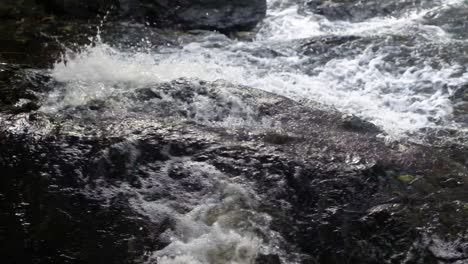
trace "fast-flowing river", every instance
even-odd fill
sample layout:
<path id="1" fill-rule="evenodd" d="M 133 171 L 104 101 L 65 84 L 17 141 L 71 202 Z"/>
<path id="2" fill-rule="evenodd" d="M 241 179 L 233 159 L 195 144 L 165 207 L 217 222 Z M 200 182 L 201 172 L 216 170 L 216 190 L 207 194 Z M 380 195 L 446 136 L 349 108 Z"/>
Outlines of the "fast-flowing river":
<path id="1" fill-rule="evenodd" d="M 335 7 L 346 15 L 330 12 L 321 15 L 294 1 L 269 0 L 268 5 L 268 17 L 258 28 L 251 41 L 240 41 L 215 33 L 206 33 L 176 47 L 141 51 L 117 49 L 99 41 L 82 52 L 69 57 L 66 63 L 56 63 L 52 74 L 56 80 L 70 83 L 64 99 L 54 103 L 54 94 L 46 111 L 56 111 L 69 105 L 79 105 L 89 100 L 106 98 L 122 89 L 135 89 L 146 83 L 168 81 L 183 77 L 193 77 L 210 81 L 221 79 L 274 93 L 298 100 L 308 99 L 332 106 L 344 112 L 356 115 L 374 123 L 391 136 L 399 138 L 420 132 L 425 129 L 443 128 L 466 129 L 466 113 L 454 113 L 456 107 L 466 109 L 465 103 L 455 95 L 468 81 L 466 62 L 467 36 L 462 15 L 467 6 L 464 0 L 437 1 L 400 1 L 400 5 L 383 5 L 377 2 L 369 7 L 352 4 L 345 4 Z M 126 87 L 114 88 L 114 83 L 128 83 Z"/>
<path id="2" fill-rule="evenodd" d="M 51 149 L 32 151 L 39 161 L 55 148 L 64 148 L 56 167 L 52 161 L 43 174 L 61 179 L 75 175 L 83 195 L 102 202 L 104 208 L 124 204 L 134 212 L 135 219 L 143 219 L 159 227 L 134 229 L 145 233 L 154 232 L 159 245 L 146 247 L 140 262 L 165 264 L 170 263 L 209 264 L 288 263 L 359 263 L 361 255 L 373 260 L 364 263 L 424 263 L 412 249 L 430 247 L 431 254 L 450 263 L 466 263 L 466 254 L 456 242 L 449 244 L 428 235 L 412 243 L 414 229 L 426 234 L 425 221 L 414 216 L 410 232 L 395 233 L 396 241 L 403 236 L 411 249 L 397 249 L 387 248 L 385 240 L 357 239 L 367 235 L 366 227 L 353 229 L 351 225 L 368 219 L 363 214 L 377 215 L 392 210 L 424 211 L 430 206 L 403 204 L 413 198 L 422 204 L 434 194 L 445 193 L 429 188 L 429 184 L 408 188 L 408 198 L 387 186 L 386 179 L 399 188 L 424 178 L 424 171 L 414 169 L 422 175 L 399 174 L 411 169 L 389 169 L 374 160 L 387 159 L 386 153 L 404 153 L 410 148 L 397 142 L 415 142 L 431 149 L 429 137 L 465 144 L 468 121 L 468 2 L 464 0 L 432 0 L 332 1 L 269 0 L 267 16 L 253 32 L 240 32 L 229 35 L 202 30 L 181 33 L 180 37 L 164 46 L 152 45 L 148 36 L 136 41 L 131 46 L 103 40 L 104 31 L 93 38 L 92 44 L 69 51 L 44 74 L 50 77 L 47 92 L 42 93 L 39 114 L 61 121 L 56 133 L 64 133 L 65 143 L 54 143 Z M 90 136 L 87 142 L 85 125 L 98 126 L 112 120 L 114 126 L 142 126 L 166 117 L 152 111 L 152 107 L 164 104 L 169 114 L 177 111 L 192 113 L 194 131 L 203 131 L 203 125 L 216 127 L 273 127 L 267 120 L 258 121 L 238 117 L 255 115 L 255 104 L 249 105 L 241 100 L 245 94 L 223 90 L 210 97 L 201 89 L 192 101 L 178 98 L 166 86 L 160 96 L 154 87 L 176 80 L 175 86 L 194 81 L 197 85 L 240 85 L 282 96 L 300 103 L 315 102 L 325 109 L 355 116 L 374 124 L 379 130 L 376 140 L 398 146 L 388 151 L 372 151 L 379 143 L 363 143 L 362 157 L 351 139 L 323 149 L 340 155 L 350 149 L 354 153 L 327 157 L 304 158 L 307 169 L 297 169 L 296 156 L 291 161 L 276 148 L 242 142 L 243 152 L 224 142 L 213 143 L 218 136 L 210 136 L 187 129 L 187 135 L 168 125 L 153 125 L 163 140 L 142 130 L 109 143 L 105 133 Z M 334 235 L 364 243 L 357 246 L 337 242 L 342 258 L 315 254 L 315 246 L 324 252 L 333 252 Z M 459 188 L 445 196 L 450 205 L 459 206 L 462 214 L 468 207 Z M 191 153 L 176 155 L 170 147 L 178 140 L 174 134 L 183 140 L 201 142 L 178 152 Z M 224 102 L 231 107 L 230 117 L 217 125 L 214 116 Z M 409 152 L 408 168 L 430 155 L 417 155 L 432 151 Z M 458 188 L 463 182 L 456 173 L 443 180 Z M 20 125 L 37 119 L 30 118 L 12 125 L 10 131 L 21 133 Z M 327 140 L 318 135 L 307 135 L 301 123 L 301 138 Z M 263 159 L 248 148 L 274 153 Z M 385 260 L 373 251 L 374 247 L 389 252 Z M 377 208 L 367 197 L 376 197 L 382 201 Z M 148 96 L 150 103 L 135 100 L 141 94 Z M 326 230 L 345 222 L 339 232 Z M 144 25 L 128 24 L 129 28 L 145 29 Z M 297 140 L 292 136 L 278 139 L 285 142 Z M 138 248 L 129 237 L 128 248 Z M 406 164 L 404 158 L 399 158 L 394 164 Z M 322 152 L 321 146 L 314 146 L 315 152 Z M 338 214 L 349 218 L 333 219 Z M 466 153 L 460 151 L 457 161 Z M 432 219 L 430 213 L 421 219 Z M 322 131 L 319 125 L 313 132 Z"/>

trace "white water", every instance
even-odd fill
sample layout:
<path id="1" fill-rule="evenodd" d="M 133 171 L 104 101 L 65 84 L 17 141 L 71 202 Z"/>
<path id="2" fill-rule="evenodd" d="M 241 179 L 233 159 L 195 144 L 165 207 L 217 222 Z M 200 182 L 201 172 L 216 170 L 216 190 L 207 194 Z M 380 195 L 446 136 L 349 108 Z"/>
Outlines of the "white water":
<path id="1" fill-rule="evenodd" d="M 292 253 L 281 252 L 277 246 L 279 235 L 268 228 L 272 217 L 258 211 L 259 200 L 252 187 L 244 178 L 229 178 L 213 166 L 203 162 L 195 162 L 187 158 L 173 157 L 164 165 L 159 174 L 141 180 L 142 188 L 130 187 L 127 183 L 123 183 L 119 186 L 109 186 L 103 181 L 96 180 L 99 188 L 89 188 L 89 195 L 96 195 L 109 201 L 124 193 L 130 197 L 130 205 L 141 215 L 146 216 L 157 224 L 165 221 L 170 224 L 158 238 L 169 245 L 163 249 L 148 253 L 148 260 L 144 263 L 177 264 L 225 264 L 250 264 L 254 262 L 259 253 L 280 255 Z M 190 177 L 179 179 L 168 178 L 168 173 L 175 165 L 190 172 Z M 119 143 L 111 147 L 131 154 L 133 160 L 140 155 L 131 143 Z M 146 199 L 159 192 L 167 193 L 155 201 Z M 187 183 L 200 186 L 200 188 L 189 189 Z M 289 258 L 287 263 L 296 263 L 293 259 Z M 109 153 L 102 153 L 105 158 Z"/>
<path id="2" fill-rule="evenodd" d="M 451 36 L 439 27 L 422 25 L 420 21 L 427 13 L 463 4 L 461 0 L 445 1 L 435 8 L 410 12 L 400 17 L 380 17 L 357 23 L 342 21 L 331 21 L 315 14 L 299 15 L 297 6 L 281 7 L 283 1 L 271 0 L 268 18 L 260 28 L 255 42 L 239 42 L 214 33 L 180 48 L 167 48 L 161 53 L 151 51 L 143 52 L 119 50 L 101 42 L 87 48 L 81 53 L 67 57 L 67 63 L 56 63 L 51 75 L 58 81 L 68 83 L 68 88 L 51 95 L 48 106 L 43 111 L 57 111 L 66 106 L 77 106 L 95 98 L 103 99 L 123 89 L 134 89 L 149 83 L 170 81 L 182 77 L 197 78 L 209 81 L 221 79 L 253 87 L 295 99 L 306 98 L 333 106 L 342 111 L 358 115 L 375 123 L 392 136 L 401 137 L 427 127 L 451 126 L 452 105 L 449 98 L 454 88 L 468 81 L 468 73 L 459 74 L 461 69 L 460 65 L 444 65 L 442 69 L 436 69 L 422 63 L 405 69 L 384 61 L 388 55 L 385 49 L 375 51 L 372 46 L 363 49 L 361 53 L 349 57 L 333 59 L 307 73 L 301 69 L 309 58 L 288 47 L 293 45 L 291 40 L 327 35 L 383 36 L 391 34 L 427 36 L 431 42 L 440 43 L 452 41 Z M 264 56 L 255 52 L 271 48 L 281 52 L 281 56 Z M 420 93 L 427 88 L 433 89 L 430 93 Z"/>
<path id="3" fill-rule="evenodd" d="M 399 17 L 379 17 L 356 23 L 341 21 L 330 21 L 323 17 L 312 14 L 301 15 L 296 5 L 282 5 L 288 1 L 270 0 L 269 16 L 259 28 L 256 39 L 251 42 L 236 41 L 215 33 L 200 36 L 197 40 L 182 47 L 143 51 L 121 50 L 99 41 L 86 48 L 80 53 L 67 55 L 66 62 L 57 63 L 51 73 L 55 80 L 65 84 L 64 89 L 59 89 L 50 94 L 47 104 L 41 109 L 46 112 L 57 112 L 66 107 L 82 105 L 94 99 L 103 99 L 153 83 L 170 81 L 181 77 L 196 78 L 208 81 L 224 80 L 260 89 L 297 100 L 310 99 L 362 117 L 383 128 L 389 135 L 397 138 L 411 135 L 423 128 L 457 126 L 451 119 L 453 106 L 449 98 L 455 88 L 468 82 L 468 74 L 461 65 L 449 64 L 436 68 L 428 62 L 409 66 L 400 66 L 387 60 L 391 49 L 377 49 L 371 43 L 349 56 L 333 58 L 313 69 L 307 68 L 311 58 L 298 52 L 295 40 L 321 36 L 339 36 L 384 37 L 388 35 L 409 36 L 416 35 L 432 43 L 453 42 L 452 36 L 439 27 L 425 25 L 420 22 L 426 14 L 454 6 L 463 4 L 462 0 L 441 1 L 440 5 L 431 9 L 412 11 Z M 202 168 L 211 179 L 204 186 L 220 185 L 210 194 L 202 195 L 190 203 L 191 210 L 187 213 L 179 213 L 172 208 L 169 200 L 166 204 L 146 202 L 140 197 L 134 201 L 134 206 L 144 214 L 157 219 L 163 214 L 170 215 L 177 223 L 175 229 L 166 234 L 169 244 L 165 249 L 151 254 L 151 259 L 165 264 L 186 263 L 222 263 L 243 264 L 252 263 L 259 252 L 265 251 L 273 246 L 249 230 L 240 229 L 228 222 L 231 218 L 250 227 L 260 224 L 245 215 L 256 214 L 253 205 L 246 205 L 245 201 L 254 202 L 255 194 L 249 194 L 248 188 L 230 183 L 219 173 L 211 173 Z"/>

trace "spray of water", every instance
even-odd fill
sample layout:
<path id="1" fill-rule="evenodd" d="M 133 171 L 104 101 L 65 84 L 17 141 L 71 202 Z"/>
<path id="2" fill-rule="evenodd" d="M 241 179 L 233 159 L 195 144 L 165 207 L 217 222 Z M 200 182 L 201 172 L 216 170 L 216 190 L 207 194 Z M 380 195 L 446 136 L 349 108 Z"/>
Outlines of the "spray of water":
<path id="1" fill-rule="evenodd" d="M 390 35 L 407 37 L 416 35 L 418 39 L 441 44 L 454 41 L 441 27 L 424 25 L 421 21 L 429 12 L 464 4 L 459 0 L 447 1 L 429 9 L 410 11 L 398 17 L 378 17 L 355 23 L 344 21 L 332 21 L 315 14 L 298 12 L 298 5 L 288 1 L 270 0 L 269 5 L 269 15 L 259 29 L 256 39 L 251 42 L 233 40 L 216 33 L 204 34 L 182 47 L 140 51 L 120 49 L 104 42 L 98 37 L 93 44 L 80 51 L 67 53 L 61 62 L 57 62 L 51 71 L 52 77 L 61 85 L 49 94 L 41 110 L 48 113 L 60 113 L 63 109 L 83 105 L 93 100 L 103 100 L 156 83 L 167 82 L 183 77 L 211 81 L 224 80 L 232 83 L 245 85 L 288 97 L 294 100 L 309 99 L 332 106 L 344 112 L 354 114 L 373 122 L 394 137 L 404 137 L 428 127 L 458 127 L 451 119 L 453 106 L 449 98 L 459 86 L 468 83 L 468 75 L 462 66 L 448 63 L 435 66 L 428 63 L 401 65 L 387 58 L 395 47 L 378 47 L 372 43 L 360 46 L 347 56 L 335 56 L 311 68 L 313 58 L 298 49 L 298 40 L 325 36 L 339 37 L 353 35 L 364 39 L 381 38 Z M 155 204 L 144 200 L 142 194 L 137 194 L 133 204 L 140 213 L 156 219 L 169 214 L 176 224 L 173 229 L 164 234 L 169 244 L 166 248 L 151 255 L 151 260 L 166 264 L 185 263 L 223 263 L 242 264 L 253 263 L 257 255 L 270 246 L 251 230 L 254 225 L 267 226 L 267 216 L 255 212 L 255 196 L 242 186 L 229 183 L 222 174 L 207 165 L 184 163 L 193 166 L 191 170 L 206 182 L 203 186 L 218 186 L 213 193 L 196 197 L 197 204 L 187 203 L 191 210 L 184 213 L 176 212 L 168 202 Z M 110 196 L 121 190 L 107 190 Z M 147 181 L 162 181 L 159 177 Z M 122 186 L 127 192 L 135 191 Z M 237 228 L 241 224 L 248 228 Z"/>
<path id="2" fill-rule="evenodd" d="M 457 74 L 462 70 L 460 65 L 444 65 L 440 69 L 427 64 L 401 66 L 386 60 L 393 47 L 376 49 L 373 45 L 358 50 L 352 56 L 333 58 L 315 68 L 304 71 L 310 58 L 294 48 L 294 40 L 326 35 L 341 36 L 353 35 L 363 37 L 394 35 L 416 35 L 423 39 L 430 36 L 433 41 L 441 43 L 452 41 L 451 36 L 440 27 L 423 25 L 419 22 L 425 14 L 439 8 L 448 8 L 462 2 L 454 0 L 438 7 L 405 14 L 400 17 L 380 17 L 357 23 L 342 21 L 330 21 L 323 17 L 312 14 L 299 14 L 295 4 L 283 8 L 272 0 L 269 5 L 277 7 L 269 10 L 269 16 L 259 30 L 256 42 L 239 42 L 215 33 L 203 36 L 181 48 L 139 52 L 117 49 L 99 40 L 81 52 L 67 55 L 65 62 L 56 63 L 51 75 L 59 82 L 66 83 L 66 87 L 51 94 L 44 110 L 49 112 L 58 111 L 68 106 L 77 106 L 94 99 L 103 99 L 123 90 L 135 89 L 151 83 L 169 81 L 182 77 L 214 81 L 219 79 L 260 89 L 294 99 L 310 99 L 333 106 L 341 111 L 354 114 L 369 120 L 382 128 L 389 134 L 395 137 L 405 136 L 426 127 L 457 126 L 450 122 L 453 107 L 449 99 L 455 88 L 468 81 L 468 74 Z M 278 52 L 280 56 L 272 56 L 267 50 Z"/>

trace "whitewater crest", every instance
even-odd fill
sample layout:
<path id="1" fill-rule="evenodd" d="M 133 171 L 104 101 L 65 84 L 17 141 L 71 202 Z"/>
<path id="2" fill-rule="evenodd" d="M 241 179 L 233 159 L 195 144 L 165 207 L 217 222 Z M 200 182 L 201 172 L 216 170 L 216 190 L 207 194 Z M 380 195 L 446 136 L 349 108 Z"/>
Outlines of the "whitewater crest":
<path id="1" fill-rule="evenodd" d="M 234 93 L 228 89 L 229 83 L 247 86 L 300 101 L 312 101 L 329 106 L 372 122 L 392 138 L 412 137 L 425 129 L 464 129 L 453 120 L 454 106 L 451 98 L 460 88 L 468 83 L 468 73 L 462 63 L 443 59 L 445 54 L 433 46 L 449 47 L 463 43 L 441 26 L 426 23 L 426 17 L 434 13 L 464 6 L 464 2 L 456 0 L 437 3 L 423 8 L 411 8 L 402 13 L 368 18 L 360 21 L 333 20 L 304 9 L 296 2 L 272 0 L 269 4 L 268 16 L 259 27 L 255 38 L 251 41 L 236 40 L 215 32 L 194 33 L 188 41 L 182 37 L 177 45 L 139 49 L 117 47 L 103 42 L 100 37 L 79 52 L 68 52 L 62 61 L 56 63 L 50 73 L 58 86 L 45 98 L 41 111 L 51 114 L 58 114 L 85 106 L 95 110 L 97 104 L 107 104 L 109 115 L 125 117 L 132 113 L 162 118 L 154 109 L 162 109 L 164 113 L 186 118 L 206 124 L 215 121 L 226 127 L 238 122 L 242 126 L 264 126 L 267 121 L 258 119 L 258 109 L 252 107 L 256 102 L 245 104 L 246 96 Z M 176 264 L 181 263 L 220 263 L 243 264 L 254 263 L 259 254 L 287 254 L 278 249 L 279 235 L 269 230 L 269 215 L 257 212 L 256 196 L 250 187 L 227 178 L 210 165 L 179 160 L 179 166 L 187 167 L 203 188 L 194 194 L 178 194 L 177 207 L 170 200 L 153 202 L 145 197 L 144 189 L 161 184 L 162 178 L 150 178 L 139 191 L 126 185 L 118 189 L 106 189 L 109 197 L 119 192 L 130 192 L 134 198 L 131 206 L 140 213 L 158 221 L 166 218 L 171 226 L 159 237 L 166 245 L 162 250 L 148 253 L 148 263 Z M 221 89 L 214 93 L 204 90 L 208 83 L 215 83 Z M 169 180 L 162 185 L 176 187 L 177 181 Z M 190 85 L 183 89 L 175 88 L 177 83 Z"/>
<path id="2" fill-rule="evenodd" d="M 69 50 L 49 69 L 0 62 L 0 84 L 6 95 L 0 102 L 0 170 L 6 174 L 0 201 L 8 207 L 0 218 L 12 229 L 5 232 L 15 244 L 12 255 L 38 257 L 38 261 L 67 262 L 79 261 L 178 264 L 277 264 L 338 263 L 463 262 L 468 256 L 466 226 L 468 204 L 466 198 L 468 99 L 468 23 L 460 23 L 468 9 L 467 0 L 385 0 L 268 0 L 268 15 L 253 32 L 189 30 L 185 27 L 166 29 L 131 22 L 103 21 L 90 45 L 73 45 L 75 32 L 84 34 L 95 21 L 70 26 L 58 16 L 50 29 L 39 27 L 36 33 L 60 31 Z M 75 42 L 86 41 L 81 34 Z"/>
<path id="3" fill-rule="evenodd" d="M 163 228 L 158 235 L 158 240 L 167 246 L 158 251 L 149 253 L 147 263 L 162 263 L 169 264 L 188 263 L 192 264 L 209 263 L 253 264 L 260 254 L 275 254 L 283 257 L 291 253 L 281 251 L 279 245 L 282 238 L 278 233 L 270 229 L 271 216 L 258 210 L 259 198 L 248 182 L 238 179 L 229 179 L 224 173 L 208 163 L 194 161 L 189 158 L 173 157 L 164 163 L 158 174 L 141 180 L 141 188 L 130 187 L 127 182 L 119 185 L 109 185 L 104 181 L 97 180 L 98 188 L 88 188 L 87 195 L 92 197 L 96 195 L 110 203 L 119 196 L 126 195 L 133 198 L 128 202 L 138 214 L 147 217 L 156 224 L 163 223 Z M 127 153 L 135 163 L 140 154 L 132 142 L 115 144 L 111 150 L 102 153 L 104 159 L 109 159 L 112 152 L 119 151 Z M 295 263 L 292 257 L 289 263 Z M 150 164 L 145 166 L 155 166 Z M 172 199 L 177 196 L 177 200 Z"/>
<path id="4" fill-rule="evenodd" d="M 268 217 L 259 215 L 252 206 L 253 200 L 250 198 L 245 189 L 238 185 L 230 184 L 223 184 L 226 186 L 221 187 L 221 196 L 210 197 L 207 201 L 193 209 L 192 211 L 185 215 L 178 217 L 175 230 L 166 233 L 161 236 L 167 236 L 170 244 L 162 250 L 155 253 L 154 256 L 158 263 L 174 264 L 181 263 L 221 263 L 244 264 L 254 263 L 259 253 L 262 242 L 258 235 L 252 232 L 255 224 L 264 223 L 268 223 Z"/>
<path id="5" fill-rule="evenodd" d="M 109 98 L 113 95 L 154 83 L 168 82 L 180 78 L 195 78 L 207 81 L 223 80 L 237 84 L 245 85 L 298 100 L 308 99 L 332 106 L 343 112 L 354 114 L 375 123 L 391 136 L 400 137 L 413 134 L 424 128 L 448 127 L 455 128 L 460 127 L 452 121 L 453 105 L 450 98 L 458 88 L 468 82 L 468 75 L 461 64 L 447 62 L 439 65 L 431 64 L 431 54 L 418 55 L 418 42 L 425 43 L 429 40 L 442 45 L 453 42 L 451 34 L 445 32 L 442 27 L 424 24 L 424 16 L 442 9 L 459 7 L 464 2 L 455 0 L 424 9 L 411 10 L 398 16 L 372 18 L 362 22 L 332 21 L 317 14 L 299 12 L 299 6 L 281 1 L 270 1 L 268 17 L 258 30 L 257 39 L 252 42 L 244 42 L 230 39 L 220 34 L 203 34 L 192 42 L 180 46 L 140 51 L 120 49 L 99 41 L 87 47 L 81 52 L 67 55 L 64 61 L 55 64 L 51 74 L 57 82 L 64 83 L 64 88 L 55 90 L 48 98 L 49 103 L 42 109 L 47 112 L 54 112 L 69 106 L 78 106 L 90 100 Z M 315 57 L 297 49 L 298 40 L 318 38 L 326 35 L 339 36 L 357 36 L 360 40 L 339 46 L 348 56 L 335 55 L 322 62 L 314 61 Z M 385 43 L 385 39 L 398 34 L 402 39 L 415 38 L 414 43 Z M 412 59 L 420 63 L 410 65 L 400 63 Z M 393 45 L 412 45 L 403 49 Z M 313 46 L 309 49 L 321 48 Z M 320 38 L 315 42 L 320 44 Z"/>

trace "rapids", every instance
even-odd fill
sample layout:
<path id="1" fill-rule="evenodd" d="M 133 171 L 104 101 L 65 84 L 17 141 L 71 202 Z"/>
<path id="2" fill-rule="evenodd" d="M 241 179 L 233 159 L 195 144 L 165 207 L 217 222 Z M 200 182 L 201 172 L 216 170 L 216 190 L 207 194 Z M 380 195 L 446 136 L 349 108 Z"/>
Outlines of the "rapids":
<path id="1" fill-rule="evenodd" d="M 256 36 L 250 41 L 233 39 L 217 33 L 202 33 L 194 39 L 175 46 L 153 49 L 148 44 L 144 49 L 119 48 L 103 42 L 98 37 L 93 44 L 85 48 L 79 53 L 71 53 L 53 67 L 52 76 L 58 81 L 67 83 L 67 87 L 51 95 L 44 110 L 48 112 L 82 104 L 89 100 L 102 99 L 125 90 L 137 88 L 149 83 L 170 81 L 181 77 L 196 78 L 208 81 L 223 80 L 260 89 L 297 100 L 310 100 L 334 107 L 343 112 L 356 115 L 376 124 L 393 138 L 421 135 L 422 130 L 448 128 L 466 131 L 466 123 L 457 121 L 454 115 L 454 94 L 468 82 L 468 74 L 464 60 L 457 53 L 463 53 L 467 43 L 462 33 L 451 32 L 446 23 L 430 20 L 435 16 L 450 15 L 450 11 L 467 7 L 464 0 L 438 1 L 428 1 L 395 11 L 387 16 L 376 16 L 357 22 L 338 20 L 316 14 L 293 1 L 269 0 L 268 18 L 258 27 Z M 348 41 L 340 41 L 348 37 L 353 37 Z"/>
<path id="2" fill-rule="evenodd" d="M 423 173 L 437 171 L 445 152 L 432 151 L 430 137 L 434 135 L 458 140 L 464 147 L 468 126 L 467 101 L 464 97 L 468 86 L 468 28 L 465 17 L 456 15 L 468 11 L 467 0 L 389 0 L 385 6 L 376 0 L 362 7 L 360 1 L 337 1 L 335 6 L 330 1 L 268 0 L 268 16 L 251 32 L 222 33 L 202 30 L 183 32 L 173 42 L 154 46 L 149 38 L 134 40 L 132 45 L 122 44 L 122 39 L 104 40 L 103 21 L 90 44 L 67 50 L 51 69 L 34 71 L 46 76 L 38 81 L 47 87 L 40 92 L 37 112 L 30 116 L 0 117 L 0 121 L 8 125 L 6 131 L 23 143 L 22 133 L 44 144 L 44 148 L 32 146 L 31 153 L 40 157 L 29 163 L 29 155 L 20 155 L 16 163 L 16 153 L 3 161 L 9 169 L 10 164 L 31 164 L 79 190 L 80 194 L 106 208 L 123 207 L 125 221 L 142 220 L 142 227 L 132 226 L 136 231 L 156 237 L 144 250 L 139 263 L 188 264 L 314 263 L 315 244 L 326 248 L 316 257 L 334 264 L 354 253 L 355 245 L 345 239 L 358 237 L 363 256 L 372 263 L 379 255 L 366 247 L 366 228 L 374 224 L 372 217 L 387 214 L 399 220 L 418 211 L 431 210 L 430 206 L 409 205 L 403 210 L 405 200 L 425 201 L 433 195 L 455 207 L 461 216 L 468 207 L 460 193 L 453 191 L 458 200 L 423 184 Z M 415 238 L 407 252 L 385 258 L 381 263 L 397 263 L 392 260 L 418 258 L 413 252 L 431 247 L 444 258 L 464 261 L 467 253 L 456 250 L 459 240 L 449 242 L 428 236 L 427 240 Z M 457 166 L 443 183 L 461 189 L 463 184 L 463 158 L 453 157 Z M 342 250 L 335 259 L 327 256 L 336 236 L 343 240 Z M 424 215 L 407 229 L 420 231 L 431 216 Z M 359 121 L 348 129 L 340 123 L 349 115 Z M 47 150 L 59 165 L 42 168 L 42 159 L 49 166 Z M 387 254 L 385 242 L 378 240 L 376 248 Z M 20 108 L 33 100 L 22 99 L 14 106 Z M 150 29 L 144 25 L 124 24 L 145 31 Z M 338 232 L 326 230 L 342 223 L 344 227 Z M 128 248 L 139 247 L 131 236 Z M 5 143 L 8 153 L 18 151 Z M 363 224 L 357 229 L 346 221 Z M 19 144 L 27 154 L 29 144 Z M 310 234 L 327 234 L 318 239 Z M 437 182 L 428 177 L 428 183 Z"/>

